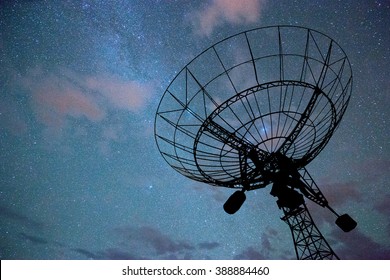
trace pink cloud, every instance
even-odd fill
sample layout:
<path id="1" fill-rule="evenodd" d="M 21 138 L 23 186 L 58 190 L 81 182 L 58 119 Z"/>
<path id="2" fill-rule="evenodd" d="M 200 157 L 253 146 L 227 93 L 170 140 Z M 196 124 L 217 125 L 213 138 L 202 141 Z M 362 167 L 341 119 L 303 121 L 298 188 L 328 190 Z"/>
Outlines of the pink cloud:
<path id="1" fill-rule="evenodd" d="M 109 124 L 107 120 L 118 111 L 128 111 L 134 114 L 139 114 L 147 107 L 154 88 L 153 83 L 143 83 L 108 73 L 102 73 L 94 75 L 87 75 L 65 68 L 60 68 L 48 70 L 39 65 L 26 71 L 23 75 L 15 71 L 10 74 L 10 81 L 6 89 L 9 93 L 7 98 L 0 99 L 0 120 L 3 124 L 2 128 L 15 135 L 20 136 L 26 135 L 30 129 L 29 125 L 35 122 L 42 125 L 42 143 L 45 149 L 61 149 L 64 153 L 72 152 L 72 148 L 64 140 L 68 138 L 86 139 L 91 125 L 100 132 L 101 138 L 93 144 L 98 151 L 106 156 L 112 154 L 112 143 L 126 140 L 123 132 L 124 128 L 119 123 L 113 124 L 111 120 Z M 23 93 L 28 103 L 21 104 L 18 100 Z M 142 132 L 151 131 L 148 124 Z M 24 109 L 23 106 L 30 106 Z"/>
<path id="2" fill-rule="evenodd" d="M 31 95 L 31 99 L 32 107 L 36 115 L 37 120 L 45 125 L 49 128 L 58 129 L 62 129 L 65 125 L 69 117 L 74 118 L 80 118 L 84 117 L 90 121 L 97 122 L 103 119 L 106 115 L 105 110 L 98 104 L 96 99 L 76 83 L 71 81 L 67 75 L 59 75 L 44 72 L 41 68 L 38 67 L 29 71 L 21 80 L 22 85 Z"/>
<path id="3" fill-rule="evenodd" d="M 141 110 L 146 105 L 147 101 L 151 95 L 152 86 L 143 84 L 136 81 L 128 81 L 124 80 L 117 76 L 98 76 L 96 77 L 90 77 L 86 79 L 85 84 L 88 89 L 99 92 L 101 94 L 109 101 L 112 106 L 119 109 L 123 109 L 135 112 Z"/>
<path id="4" fill-rule="evenodd" d="M 228 1 L 222 0 L 213 0 L 205 9 L 197 11 L 192 18 L 192 22 L 198 35 L 209 36 L 217 26 L 221 25 L 224 23 L 238 24 L 247 23 L 252 23 L 257 21 L 261 13 L 265 0 L 232 0 Z"/>
<path id="5" fill-rule="evenodd" d="M 39 117 L 46 124 L 50 124 L 51 120 L 49 118 L 53 117 L 57 119 L 61 122 L 61 119 L 68 116 L 76 118 L 85 117 L 89 120 L 94 122 L 102 120 L 105 115 L 105 111 L 100 107 L 92 97 L 85 94 L 80 90 L 71 87 L 65 88 L 58 88 L 55 83 L 52 84 L 53 81 L 46 81 L 47 83 L 39 87 L 34 95 L 34 100 L 36 104 Z"/>
<path id="6" fill-rule="evenodd" d="M 72 71 L 68 69 L 59 69 L 60 71 L 56 73 L 48 73 L 44 71 L 38 66 L 28 72 L 25 76 L 20 78 L 20 83 L 24 89 L 28 91 L 31 96 L 31 101 L 32 107 L 38 121 L 50 129 L 57 130 L 63 129 L 70 119 L 79 119 L 84 118 L 91 122 L 99 122 L 106 118 L 109 112 L 113 110 L 127 110 L 133 112 L 137 112 L 146 107 L 148 98 L 151 96 L 152 86 L 143 84 L 136 81 L 129 81 L 114 75 L 109 74 L 92 76 L 84 76 Z"/>

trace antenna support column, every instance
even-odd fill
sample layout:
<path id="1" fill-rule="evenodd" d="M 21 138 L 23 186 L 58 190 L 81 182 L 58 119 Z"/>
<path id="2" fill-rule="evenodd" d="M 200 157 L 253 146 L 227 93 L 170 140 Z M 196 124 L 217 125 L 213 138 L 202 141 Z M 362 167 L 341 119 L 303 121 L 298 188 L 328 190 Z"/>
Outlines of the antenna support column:
<path id="1" fill-rule="evenodd" d="M 281 207 L 285 215 L 281 219 L 289 225 L 293 239 L 297 260 L 326 260 L 339 259 L 328 243 L 318 229 L 313 220 L 304 202 L 298 208 L 291 210 L 286 207 Z"/>

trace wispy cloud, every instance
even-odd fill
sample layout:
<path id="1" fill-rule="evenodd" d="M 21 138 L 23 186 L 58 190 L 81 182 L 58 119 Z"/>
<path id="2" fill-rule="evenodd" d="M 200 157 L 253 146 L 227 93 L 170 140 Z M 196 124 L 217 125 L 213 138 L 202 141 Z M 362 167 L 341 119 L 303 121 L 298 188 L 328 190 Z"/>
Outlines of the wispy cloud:
<path id="1" fill-rule="evenodd" d="M 360 174 L 362 174 L 363 178 L 365 181 L 363 182 L 376 182 L 384 178 L 389 174 L 390 174 L 390 160 L 384 159 L 373 158 L 369 158 L 356 164 L 356 168 Z"/>
<path id="2" fill-rule="evenodd" d="M 383 197 L 381 197 L 381 200 L 374 205 L 374 209 L 381 213 L 390 217 L 390 194 L 388 194 Z"/>
<path id="3" fill-rule="evenodd" d="M 388 218 L 387 220 L 387 224 L 386 228 L 387 230 L 387 234 L 390 236 L 390 195 L 388 194 L 384 196 L 378 201 L 378 202 L 374 204 L 374 209 L 379 213 L 386 216 Z"/>
<path id="4" fill-rule="evenodd" d="M 89 259 L 95 259 L 93 260 L 101 259 L 101 255 L 85 249 L 79 248 L 74 248 L 76 249 L 72 249 L 72 251 L 82 255 L 86 258 Z"/>
<path id="5" fill-rule="evenodd" d="M 200 9 L 193 14 L 192 21 L 196 33 L 202 36 L 209 36 L 213 32 L 215 28 L 225 23 L 234 24 L 243 24 L 256 22 L 260 16 L 266 0 L 232 0 L 228 1 L 222 0 L 213 0 L 204 8 Z"/>
<path id="6" fill-rule="evenodd" d="M 249 246 L 240 253 L 235 256 L 234 259 L 241 260 L 260 260 L 267 259 L 267 257 L 265 254 L 261 253 L 256 249 L 251 246 Z"/>
<path id="7" fill-rule="evenodd" d="M 20 233 L 19 235 L 23 240 L 27 240 L 27 241 L 31 242 L 36 245 L 44 245 L 49 243 L 49 241 L 44 238 L 37 236 L 24 233 Z"/>
<path id="8" fill-rule="evenodd" d="M 5 218 L 10 219 L 21 224 L 22 225 L 34 230 L 39 230 L 43 228 L 44 224 L 26 216 L 15 211 L 7 207 L 3 206 L 0 205 L 0 216 L 4 216 L 2 217 Z"/>
<path id="9" fill-rule="evenodd" d="M 73 248 L 75 249 L 71 249 L 71 251 L 83 256 L 83 257 L 87 259 L 98 260 L 138 260 L 145 259 L 139 255 L 135 255 L 125 251 L 125 250 L 117 248 L 109 248 L 105 250 L 96 252 L 89 250 L 81 248 Z"/>
<path id="10" fill-rule="evenodd" d="M 195 249 L 194 245 L 186 241 L 182 240 L 175 240 L 173 239 L 156 228 L 148 226 L 143 226 L 138 228 L 131 227 L 127 227 L 118 229 L 118 231 L 122 236 L 126 240 L 133 243 L 138 244 L 143 244 L 144 247 L 148 247 L 154 250 L 157 255 L 162 255 L 170 253 L 181 253 L 187 250 L 191 250 Z"/>
<path id="11" fill-rule="evenodd" d="M 325 195 L 327 199 L 332 206 L 333 207 L 337 207 L 345 203 L 350 202 L 362 202 L 363 198 L 363 194 L 359 191 L 360 185 L 356 182 L 346 182 L 342 183 L 335 183 L 322 186 L 324 190 L 327 190 Z"/>
<path id="12" fill-rule="evenodd" d="M 217 242 L 202 242 L 198 244 L 198 246 L 200 249 L 204 249 L 211 250 L 216 248 L 220 246 L 221 244 Z"/>
<path id="13" fill-rule="evenodd" d="M 250 260 L 273 259 L 294 259 L 293 251 L 282 251 L 278 250 L 275 244 L 279 243 L 279 238 L 278 233 L 275 229 L 271 228 L 267 228 L 262 232 L 260 237 L 262 242 L 258 248 L 254 248 L 253 246 L 249 246 L 241 252 L 234 256 L 234 259 Z"/>
<path id="14" fill-rule="evenodd" d="M 337 249 L 335 248 L 339 257 L 343 259 L 358 260 L 388 259 L 390 259 L 390 246 L 385 246 L 381 244 L 376 242 L 367 236 L 362 233 L 357 229 L 347 234 L 338 229 L 334 229 L 332 233 L 333 239 L 341 241 Z"/>
<path id="15" fill-rule="evenodd" d="M 207 241 L 196 243 L 186 240 L 179 240 L 164 233 L 157 228 L 150 226 L 142 226 L 138 227 L 132 226 L 127 226 L 114 229 L 114 234 L 118 241 L 117 247 L 112 247 L 99 250 L 93 250 L 81 248 L 70 248 L 71 251 L 81 255 L 85 258 L 92 259 L 121 259 L 125 260 L 134 259 L 207 259 L 207 252 L 215 249 L 220 246 L 220 243 L 213 241 Z"/>

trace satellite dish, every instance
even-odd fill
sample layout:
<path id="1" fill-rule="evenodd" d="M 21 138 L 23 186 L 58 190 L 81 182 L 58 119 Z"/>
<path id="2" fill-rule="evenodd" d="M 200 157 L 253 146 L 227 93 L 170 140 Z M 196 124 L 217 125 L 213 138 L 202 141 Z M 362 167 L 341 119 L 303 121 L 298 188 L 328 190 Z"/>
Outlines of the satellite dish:
<path id="1" fill-rule="evenodd" d="M 332 211 L 337 217 L 336 224 L 346 232 L 356 227 L 356 222 L 346 214 L 340 216 L 331 207 L 306 169 L 306 165 L 318 155 L 328 142 L 339 123 L 348 105 L 352 88 L 352 72 L 350 63 L 344 51 L 333 39 L 322 33 L 308 28 L 293 26 L 273 26 L 249 30 L 227 38 L 209 47 L 187 64 L 176 76 L 165 91 L 157 110 L 155 121 L 155 137 L 160 152 L 169 165 L 188 178 L 216 186 L 238 189 L 224 204 L 225 211 L 233 215 L 245 201 L 245 192 L 272 185 L 270 194 L 278 198 L 277 204 L 284 214 L 282 218 L 290 227 L 293 237 L 297 259 L 331 259 L 338 258 L 314 223 L 306 206 L 304 197 Z"/>

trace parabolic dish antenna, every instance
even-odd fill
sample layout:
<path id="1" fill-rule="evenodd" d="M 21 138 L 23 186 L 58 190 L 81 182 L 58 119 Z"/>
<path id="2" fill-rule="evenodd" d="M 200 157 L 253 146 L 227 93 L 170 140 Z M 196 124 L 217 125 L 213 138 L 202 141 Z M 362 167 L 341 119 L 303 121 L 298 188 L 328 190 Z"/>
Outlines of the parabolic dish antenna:
<path id="1" fill-rule="evenodd" d="M 347 214 L 339 215 L 332 209 L 305 167 L 310 162 L 318 155 L 328 142 L 339 123 L 348 105 L 352 88 L 352 72 L 350 63 L 344 51 L 333 39 L 322 33 L 308 28 L 293 26 L 272 26 L 249 30 L 227 38 L 213 45 L 194 58 L 177 74 L 164 93 L 157 110 L 155 121 L 155 137 L 160 152 L 169 165 L 188 178 L 212 185 L 237 189 L 224 205 L 225 212 L 234 214 L 246 200 L 245 192 L 271 185 L 271 195 L 277 197 L 277 204 L 284 214 L 282 218 L 289 226 L 292 233 L 297 259 L 339 259 L 313 222 L 305 203 L 304 197 L 332 211 L 337 217 L 336 223 L 346 233 L 356 227 L 356 222 Z"/>

